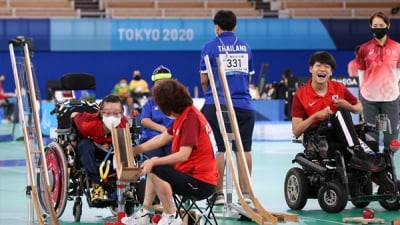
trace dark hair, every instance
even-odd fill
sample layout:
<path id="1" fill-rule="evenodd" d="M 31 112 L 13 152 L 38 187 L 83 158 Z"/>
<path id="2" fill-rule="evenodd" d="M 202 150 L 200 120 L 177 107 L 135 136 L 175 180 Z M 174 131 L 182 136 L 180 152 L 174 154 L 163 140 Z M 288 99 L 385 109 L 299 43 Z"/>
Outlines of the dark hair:
<path id="1" fill-rule="evenodd" d="M 309 66 L 312 66 L 317 62 L 324 64 L 326 64 L 330 65 L 332 70 L 334 70 L 336 66 L 336 61 L 334 57 L 329 53 L 325 51 L 317 51 L 319 52 L 315 52 L 309 59 Z"/>
<path id="2" fill-rule="evenodd" d="M 100 104 L 99 105 L 100 110 L 102 110 L 104 105 L 104 103 L 120 103 L 122 111 L 123 111 L 124 107 L 123 109 L 123 104 L 120 99 L 117 95 L 116 95 L 111 94 L 103 98 Z"/>
<path id="3" fill-rule="evenodd" d="M 375 17 L 381 18 L 385 23 L 386 25 L 390 25 L 390 21 L 388 16 L 384 13 L 380 11 L 378 12 L 373 13 L 369 19 L 369 24 L 372 25 L 372 22 Z"/>
<path id="4" fill-rule="evenodd" d="M 227 31 L 233 31 L 236 26 L 236 16 L 232 11 L 226 10 L 219 10 L 215 15 L 213 20 L 214 24 L 219 26 L 222 30 Z"/>
<path id="5" fill-rule="evenodd" d="M 292 71 L 288 68 L 286 68 L 285 70 L 284 68 L 283 74 L 285 78 L 289 79 L 292 75 Z"/>
<path id="6" fill-rule="evenodd" d="M 154 86 L 152 91 L 152 95 L 155 102 L 159 107 L 162 112 L 166 115 L 171 115 L 171 113 L 177 113 L 179 114 L 183 112 L 186 107 L 193 104 L 193 101 L 186 87 L 179 82 L 175 80 L 171 79 L 166 79 L 161 81 L 158 85 Z"/>

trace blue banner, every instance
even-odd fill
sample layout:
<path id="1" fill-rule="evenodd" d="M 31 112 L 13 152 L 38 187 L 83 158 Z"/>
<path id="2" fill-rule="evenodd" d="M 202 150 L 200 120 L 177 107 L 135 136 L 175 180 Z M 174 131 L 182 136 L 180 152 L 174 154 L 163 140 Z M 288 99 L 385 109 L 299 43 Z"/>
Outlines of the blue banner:
<path id="1" fill-rule="evenodd" d="M 8 41 L 18 36 L 28 37 L 34 39 L 34 50 L 39 51 L 156 51 L 197 51 L 203 47 L 201 46 L 215 37 L 213 19 L 96 19 L 88 18 L 86 19 L 0 19 L 0 51 L 8 51 Z M 239 38 L 249 43 L 253 50 L 353 50 L 355 46 L 373 38 L 367 19 L 299 19 L 265 18 L 263 19 L 239 19 L 235 32 Z M 392 19 L 389 34 L 394 40 L 399 41 L 400 33 L 400 19 Z"/>
<path id="2" fill-rule="evenodd" d="M 28 37 L 34 40 L 34 48 L 41 51 L 50 51 L 50 42 L 49 44 L 50 36 L 50 30 L 49 19 L 0 19 L 0 51 L 8 51 L 8 44 L 10 40 L 14 39 L 18 36 Z"/>
<path id="3" fill-rule="evenodd" d="M 215 37 L 214 26 L 211 19 L 115 19 L 111 20 L 107 19 L 59 19 L 51 21 L 51 50 L 56 51 L 130 51 L 135 50 L 158 51 L 189 51 L 201 49 L 203 44 L 209 41 Z M 327 31 L 319 19 L 242 19 L 238 21 L 237 29 L 235 31 L 238 37 L 248 42 L 253 50 L 280 49 L 336 49 Z"/>

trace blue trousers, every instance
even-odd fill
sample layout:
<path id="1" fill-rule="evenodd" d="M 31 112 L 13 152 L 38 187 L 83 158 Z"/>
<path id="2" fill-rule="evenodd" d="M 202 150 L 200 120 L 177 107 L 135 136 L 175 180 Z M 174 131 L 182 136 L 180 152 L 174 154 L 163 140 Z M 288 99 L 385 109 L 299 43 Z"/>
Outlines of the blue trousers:
<path id="1" fill-rule="evenodd" d="M 86 171 L 91 182 L 97 183 L 98 184 L 100 183 L 100 179 L 99 170 L 97 165 L 96 156 L 95 158 L 96 147 L 92 140 L 88 139 L 81 139 L 78 144 L 77 147 L 79 161 L 81 165 Z"/>

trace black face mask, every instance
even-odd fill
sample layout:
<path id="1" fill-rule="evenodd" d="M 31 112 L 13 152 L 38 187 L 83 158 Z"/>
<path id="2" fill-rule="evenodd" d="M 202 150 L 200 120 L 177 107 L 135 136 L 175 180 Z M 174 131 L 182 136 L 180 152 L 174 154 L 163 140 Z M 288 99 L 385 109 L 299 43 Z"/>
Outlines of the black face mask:
<path id="1" fill-rule="evenodd" d="M 387 26 L 386 28 L 373 28 L 371 29 L 373 34 L 377 39 L 381 39 L 382 38 L 387 34 L 388 30 Z"/>
<path id="2" fill-rule="evenodd" d="M 137 81 L 141 79 L 140 76 L 136 76 L 135 75 L 134 80 L 138 80 Z"/>

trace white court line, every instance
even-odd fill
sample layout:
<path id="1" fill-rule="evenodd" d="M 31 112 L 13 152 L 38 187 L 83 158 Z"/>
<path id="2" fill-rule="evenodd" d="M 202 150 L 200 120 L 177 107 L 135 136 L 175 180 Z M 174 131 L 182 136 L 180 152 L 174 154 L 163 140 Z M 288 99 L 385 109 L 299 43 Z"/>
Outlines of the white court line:
<path id="1" fill-rule="evenodd" d="M 304 218 L 313 220 L 318 221 L 330 223 L 337 224 L 349 224 L 347 223 L 339 222 L 327 220 L 321 219 L 319 219 L 311 217 L 300 216 L 300 218 Z"/>

